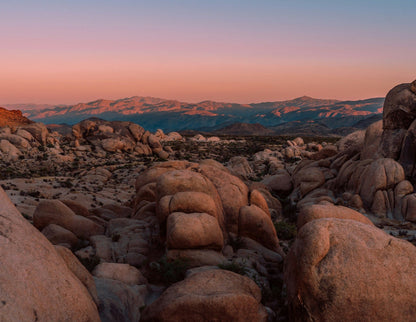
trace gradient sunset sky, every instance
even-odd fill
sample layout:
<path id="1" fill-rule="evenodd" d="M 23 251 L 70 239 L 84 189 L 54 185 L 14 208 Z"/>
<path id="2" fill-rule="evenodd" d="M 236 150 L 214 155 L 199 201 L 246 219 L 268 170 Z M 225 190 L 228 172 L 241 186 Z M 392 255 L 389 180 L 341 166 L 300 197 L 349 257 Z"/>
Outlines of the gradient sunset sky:
<path id="1" fill-rule="evenodd" d="M 3 1 L 0 5 L 0 103 L 60 103 L 69 104 L 94 100 L 98 98 L 115 99 L 138 95 L 177 99 L 190 102 L 206 100 L 241 102 L 245 103 L 288 99 L 304 95 L 320 98 L 355 99 L 384 96 L 395 84 L 413 81 L 416 77 L 416 43 L 415 32 L 416 0 L 382 0 L 339 1 L 301 0 L 216 0 L 88 1 L 41 1 Z"/>

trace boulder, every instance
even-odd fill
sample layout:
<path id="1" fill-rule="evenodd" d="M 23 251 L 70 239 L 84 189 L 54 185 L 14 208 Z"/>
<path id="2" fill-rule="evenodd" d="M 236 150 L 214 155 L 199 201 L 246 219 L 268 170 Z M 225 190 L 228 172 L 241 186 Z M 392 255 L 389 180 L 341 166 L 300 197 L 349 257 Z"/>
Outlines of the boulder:
<path id="1" fill-rule="evenodd" d="M 412 84 L 406 83 L 397 86 L 390 90 L 385 99 L 383 109 L 383 129 L 385 130 L 408 129 L 411 124 L 416 118 L 416 95 L 411 89 Z"/>
<path id="2" fill-rule="evenodd" d="M 147 284 L 147 280 L 138 269 L 128 264 L 116 263 L 99 263 L 94 269 L 92 273 L 95 277 L 116 280 L 128 285 L 136 285 Z"/>
<path id="3" fill-rule="evenodd" d="M 304 196 L 313 190 L 321 186 L 325 183 L 325 176 L 323 172 L 319 168 L 315 167 L 304 167 L 299 171 L 294 174 L 293 178 L 295 187 L 299 188 L 301 196 Z"/>
<path id="4" fill-rule="evenodd" d="M 229 173 L 226 169 L 223 170 L 216 166 L 205 164 L 200 164 L 201 173 L 209 179 L 215 186 L 221 199 L 224 211 L 225 223 L 227 231 L 237 233 L 238 231 L 238 225 L 239 211 L 241 207 L 247 205 L 249 200 L 248 201 L 249 188 L 238 178 Z"/>
<path id="5" fill-rule="evenodd" d="M 60 200 L 77 215 L 85 217 L 89 217 L 91 215 L 88 209 L 83 205 L 72 200 Z"/>
<path id="6" fill-rule="evenodd" d="M 0 269 L 1 301 L 0 320 L 9 321 L 100 321 L 97 310 L 94 302 L 86 288 L 70 270 L 64 261 L 47 239 L 26 220 L 19 213 L 2 189 L 0 187 L 0 256 L 2 263 Z"/>
<path id="7" fill-rule="evenodd" d="M 125 143 L 120 139 L 113 138 L 109 138 L 101 141 L 101 145 L 104 150 L 108 152 L 115 152 L 123 150 L 125 146 Z"/>
<path id="8" fill-rule="evenodd" d="M 366 217 L 360 213 L 352 209 L 346 207 L 327 204 L 315 204 L 315 205 L 304 207 L 300 210 L 297 221 L 297 226 L 298 230 L 302 228 L 306 224 L 314 220 L 325 218 L 334 218 L 352 220 L 359 222 L 370 225 L 374 224 Z"/>
<path id="9" fill-rule="evenodd" d="M 337 144 L 340 152 L 344 151 L 348 149 L 362 149 L 364 143 L 366 131 L 364 130 L 359 130 L 349 134 L 341 139 Z"/>
<path id="10" fill-rule="evenodd" d="M 255 189 L 250 192 L 250 205 L 254 205 L 258 207 L 262 210 L 269 216 L 270 216 L 270 213 L 268 204 L 265 198 L 262 193 L 258 190 Z"/>
<path id="11" fill-rule="evenodd" d="M 301 228 L 285 262 L 285 281 L 290 314 L 292 320 L 301 321 L 309 320 L 316 321 L 331 321 L 341 319 L 345 321 L 412 321 L 416 314 L 416 281 L 414 277 L 416 261 L 416 248 L 409 242 L 394 238 L 376 227 L 355 221 L 330 218 L 315 220 L 308 223 Z"/>
<path id="12" fill-rule="evenodd" d="M 222 210 L 220 205 L 216 204 L 213 198 L 207 194 L 202 192 L 188 191 L 179 192 L 171 196 L 166 196 L 162 198 L 159 202 L 158 212 L 157 213 L 159 221 L 162 223 L 165 221 L 169 214 L 174 212 L 195 213 L 206 213 L 212 216 L 217 219 L 219 223 L 223 226 L 224 220 Z"/>
<path id="13" fill-rule="evenodd" d="M 237 156 L 233 157 L 229 160 L 228 169 L 233 173 L 239 176 L 244 179 L 248 179 L 254 173 L 250 165 L 245 157 L 240 156 Z"/>
<path id="14" fill-rule="evenodd" d="M 104 228 L 91 220 L 82 216 L 75 215 L 74 212 L 59 200 L 41 200 L 38 205 L 33 215 L 33 222 L 35 227 L 41 230 L 48 225 L 55 224 L 60 226 L 74 233 L 78 238 L 87 239 L 91 236 L 96 235 L 100 235 L 104 233 Z"/>
<path id="15" fill-rule="evenodd" d="M 396 184 L 397 184 L 405 179 L 405 177 L 403 169 L 399 163 L 391 159 L 381 158 L 383 159 L 378 159 L 373 162 L 368 166 L 366 168 L 362 174 L 361 179 L 361 183 L 359 193 L 366 207 L 370 207 L 372 205 L 374 196 L 377 190 L 386 190 L 389 188 L 394 188 Z"/>
<path id="16" fill-rule="evenodd" d="M 5 156 L 3 159 L 6 161 L 10 162 L 11 161 L 17 161 L 20 155 L 22 155 L 21 151 L 8 141 L 3 139 L 4 140 L 0 140 L 0 150 Z"/>
<path id="17" fill-rule="evenodd" d="M 0 140 L 3 139 L 8 141 L 16 147 L 16 148 L 26 150 L 30 148 L 31 146 L 29 142 L 25 139 L 20 136 L 13 134 L 1 134 L 0 136 Z"/>
<path id="18" fill-rule="evenodd" d="M 279 251 L 280 248 L 279 243 L 273 223 L 269 215 L 268 215 L 260 208 L 254 205 L 249 206 L 245 206 L 241 207 L 240 211 L 239 222 L 239 235 L 251 238 L 266 247 L 275 251 Z"/>
<path id="19" fill-rule="evenodd" d="M 383 127 L 383 121 L 381 120 L 372 124 L 366 129 L 361 155 L 361 160 L 372 159 L 376 158 L 381 140 L 383 130 L 382 125 Z"/>
<path id="20" fill-rule="evenodd" d="M 227 260 L 222 254 L 216 251 L 212 250 L 187 249 L 185 250 L 177 250 L 171 249 L 173 250 L 168 250 L 167 255 L 167 260 L 172 261 L 179 259 L 184 260 L 189 267 L 193 267 L 208 266 L 213 265 L 215 266 L 223 263 Z"/>
<path id="21" fill-rule="evenodd" d="M 103 278 L 94 278 L 96 284 L 99 301 L 99 314 L 102 322 L 127 321 L 140 321 L 141 314 L 140 313 L 140 309 L 145 306 L 145 300 L 148 292 L 145 285 L 128 285 L 116 280 Z"/>
<path id="22" fill-rule="evenodd" d="M 82 265 L 74 254 L 67 248 L 58 245 L 54 247 L 58 253 L 65 262 L 67 266 L 71 271 L 81 282 L 87 289 L 95 303 L 98 305 L 98 298 L 95 284 L 92 276 L 88 270 Z"/>
<path id="23" fill-rule="evenodd" d="M 70 231 L 60 226 L 53 224 L 51 224 L 47 226 L 42 230 L 42 233 L 52 244 L 57 245 L 67 245 L 70 247 L 75 247 L 78 243 L 79 241 L 77 237 Z"/>
<path id="24" fill-rule="evenodd" d="M 264 178 L 261 182 L 268 187 L 272 192 L 279 194 L 287 194 L 291 192 L 293 188 L 292 179 L 290 175 L 287 171 L 282 169 L 283 170 L 278 170 L 276 174 L 272 176 Z"/>
<path id="25" fill-rule="evenodd" d="M 28 132 L 42 145 L 46 145 L 46 141 L 48 134 L 48 130 L 46 126 L 42 123 L 31 123 L 33 124 L 24 125 L 19 127 L 19 128 Z"/>
<path id="26" fill-rule="evenodd" d="M 177 212 L 172 214 L 168 217 L 167 224 L 167 247 L 170 249 L 185 249 L 200 248 L 221 250 L 223 247 L 223 237 L 221 229 L 216 218 L 205 213 L 191 213 L 189 214 Z"/>
<path id="27" fill-rule="evenodd" d="M 403 215 L 405 220 L 413 222 L 416 222 L 416 194 L 414 193 L 406 196 L 403 200 L 401 211 Z"/>
<path id="28" fill-rule="evenodd" d="M 163 293 L 161 297 L 143 311 L 142 321 L 267 321 L 267 314 L 265 308 L 260 304 L 261 296 L 261 292 L 259 288 L 253 281 L 248 278 L 229 271 L 214 269 L 193 274 L 184 280 L 171 286 Z"/>

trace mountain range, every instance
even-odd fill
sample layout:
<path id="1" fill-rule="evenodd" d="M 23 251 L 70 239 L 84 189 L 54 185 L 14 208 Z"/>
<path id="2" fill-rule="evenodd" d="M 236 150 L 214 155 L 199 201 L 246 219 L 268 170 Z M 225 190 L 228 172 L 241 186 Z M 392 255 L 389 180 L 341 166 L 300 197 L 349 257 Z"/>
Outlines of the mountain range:
<path id="1" fill-rule="evenodd" d="M 327 99 L 317 99 L 305 96 L 291 100 L 270 102 L 244 104 L 209 101 L 204 101 L 197 103 L 189 103 L 150 97 L 143 97 L 136 96 L 117 100 L 98 100 L 87 103 L 81 103 L 74 105 L 38 105 L 24 104 L 2 105 L 8 108 L 23 110 L 23 115 L 34 121 L 50 124 L 56 124 L 65 123 L 70 125 L 91 117 L 96 117 L 108 120 L 132 121 L 139 124 L 150 131 L 154 131 L 159 128 L 167 132 L 171 131 L 192 130 L 210 132 L 216 132 L 237 123 L 259 124 L 268 129 L 262 133 L 283 133 L 304 127 L 314 127 L 319 132 L 335 133 L 344 131 L 349 132 L 356 127 L 356 124 L 372 117 L 380 118 L 383 106 L 384 98 L 375 98 L 353 101 L 343 101 Z"/>

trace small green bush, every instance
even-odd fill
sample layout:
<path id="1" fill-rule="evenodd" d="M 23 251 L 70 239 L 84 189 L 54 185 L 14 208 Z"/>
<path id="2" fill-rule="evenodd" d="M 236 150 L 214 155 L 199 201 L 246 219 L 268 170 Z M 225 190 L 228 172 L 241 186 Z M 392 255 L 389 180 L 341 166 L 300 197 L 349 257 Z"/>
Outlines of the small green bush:
<path id="1" fill-rule="evenodd" d="M 189 266 L 188 262 L 184 259 L 177 259 L 170 261 L 164 256 L 156 262 L 150 263 L 150 268 L 154 271 L 159 272 L 161 280 L 165 283 L 170 284 L 168 285 L 175 283 L 184 279 Z"/>
<path id="2" fill-rule="evenodd" d="M 79 260 L 84 267 L 90 272 L 92 272 L 96 265 L 97 266 L 100 262 L 100 258 L 94 255 L 93 257 L 84 258 L 78 257 Z"/>
<path id="3" fill-rule="evenodd" d="M 218 265 L 219 268 L 225 270 L 231 271 L 238 274 L 242 275 L 246 275 L 247 271 L 247 267 L 243 264 L 238 262 L 233 261 L 231 262 L 226 262 Z"/>
<path id="4" fill-rule="evenodd" d="M 295 224 L 286 222 L 285 221 L 281 221 L 279 222 L 275 222 L 274 224 L 275 228 L 278 238 L 284 240 L 288 240 L 292 239 L 296 237 L 297 229 Z"/>

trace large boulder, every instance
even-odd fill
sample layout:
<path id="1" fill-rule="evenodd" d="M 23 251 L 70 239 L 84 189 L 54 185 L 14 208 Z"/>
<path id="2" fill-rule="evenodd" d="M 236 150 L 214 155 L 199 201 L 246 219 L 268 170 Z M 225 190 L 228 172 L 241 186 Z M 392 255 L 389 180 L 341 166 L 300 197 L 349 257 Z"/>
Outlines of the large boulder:
<path id="1" fill-rule="evenodd" d="M 293 188 L 292 179 L 290 175 L 287 171 L 288 170 L 281 169 L 277 170 L 276 174 L 272 176 L 264 178 L 262 182 L 265 185 L 273 192 L 279 194 L 287 194 L 291 192 Z"/>
<path id="2" fill-rule="evenodd" d="M 46 142 L 48 134 L 48 130 L 46 126 L 42 123 L 31 123 L 33 124 L 24 125 L 19 128 L 22 129 L 30 133 L 40 144 L 45 145 L 46 145 Z"/>
<path id="3" fill-rule="evenodd" d="M 129 285 L 113 279 L 101 278 L 94 278 L 99 299 L 99 311 L 101 322 L 128 321 L 140 321 L 141 314 L 140 313 L 140 309 L 145 306 L 145 300 L 148 292 L 145 285 Z"/>
<path id="4" fill-rule="evenodd" d="M 142 321 L 267 321 L 267 314 L 265 308 L 260 304 L 261 296 L 261 292 L 259 288 L 253 281 L 248 278 L 229 271 L 221 270 L 216 269 L 195 273 L 184 280 L 171 286 L 163 293 L 161 297 L 145 309 L 142 317 Z"/>
<path id="5" fill-rule="evenodd" d="M 381 120 L 372 124 L 366 129 L 365 134 L 364 141 L 361 154 L 361 160 L 369 159 L 373 159 L 377 157 L 377 155 L 383 131 L 383 121 Z"/>
<path id="6" fill-rule="evenodd" d="M 211 181 L 217 189 L 223 205 L 224 211 L 226 228 L 228 232 L 238 233 L 238 221 L 240 208 L 248 204 L 249 198 L 248 200 L 249 191 L 248 187 L 238 178 L 229 173 L 226 168 L 221 168 L 217 165 L 213 164 L 201 163 L 200 167 L 201 169 L 201 173 Z"/>
<path id="7" fill-rule="evenodd" d="M 333 218 L 354 220 L 369 225 L 373 225 L 371 221 L 366 217 L 360 213 L 352 209 L 345 207 L 341 206 L 337 206 L 329 204 L 316 204 L 311 206 L 301 208 L 297 221 L 297 225 L 298 229 L 299 229 L 309 222 L 315 220 L 325 218 Z"/>
<path id="8" fill-rule="evenodd" d="M 411 90 L 415 82 L 398 85 L 391 90 L 390 90 L 385 99 L 383 110 L 383 132 L 380 146 L 380 150 L 383 156 L 386 157 L 396 159 L 399 157 L 402 143 L 407 131 L 412 123 L 416 118 L 416 94 Z"/>
<path id="9" fill-rule="evenodd" d="M 93 271 L 93 275 L 99 278 L 103 278 L 115 280 L 122 282 L 128 285 L 138 285 L 147 284 L 147 280 L 138 269 L 128 264 L 116 263 L 100 263 L 95 267 Z"/>
<path id="10" fill-rule="evenodd" d="M 167 247 L 171 249 L 181 249 L 204 248 L 221 250 L 223 247 L 223 234 L 216 218 L 205 213 L 185 213 L 177 212 L 172 214 L 168 217 L 167 224 Z"/>
<path id="11" fill-rule="evenodd" d="M 251 238 L 266 247 L 275 251 L 280 251 L 279 241 L 272 221 L 269 215 L 265 213 L 262 209 L 254 205 L 250 206 L 245 206 L 241 207 L 240 211 L 239 222 L 239 235 Z"/>
<path id="12" fill-rule="evenodd" d="M 304 167 L 295 173 L 293 177 L 295 187 L 299 189 L 301 196 L 304 196 L 313 190 L 321 186 L 325 183 L 325 176 L 323 172 L 319 168 L 315 167 Z"/>
<path id="13" fill-rule="evenodd" d="M 414 277 L 416 261 L 416 249 L 411 243 L 392 237 L 376 227 L 352 220 L 334 219 L 314 220 L 304 225 L 298 234 L 297 238 L 286 259 L 285 266 L 285 280 L 290 311 L 292 320 L 299 321 L 311 320 L 316 321 L 332 321 L 341 319 L 345 321 L 412 321 L 416 315 L 416 281 Z"/>
<path id="14" fill-rule="evenodd" d="M 385 130 L 408 129 L 411 124 L 416 118 L 416 93 L 411 89 L 415 82 L 411 83 L 401 84 L 397 86 L 390 90 L 386 97 L 383 108 L 383 127 Z"/>
<path id="15" fill-rule="evenodd" d="M 41 200 L 38 205 L 33 215 L 33 220 L 34 226 L 40 230 L 51 224 L 56 224 L 74 233 L 78 237 L 82 239 L 87 239 L 91 236 L 96 235 L 100 235 L 104 233 L 104 227 L 85 217 L 77 215 L 69 208 L 59 200 Z"/>
<path id="16" fill-rule="evenodd" d="M 64 261 L 44 236 L 22 217 L 2 189 L 0 187 L 0 254 L 1 262 L 0 269 L 1 301 L 0 320 L 7 321 L 100 321 L 96 307 L 87 289 L 81 282 L 70 270 Z"/>

